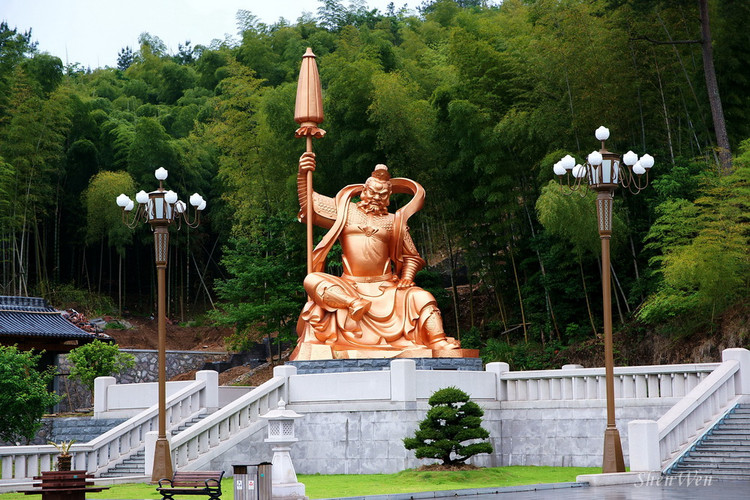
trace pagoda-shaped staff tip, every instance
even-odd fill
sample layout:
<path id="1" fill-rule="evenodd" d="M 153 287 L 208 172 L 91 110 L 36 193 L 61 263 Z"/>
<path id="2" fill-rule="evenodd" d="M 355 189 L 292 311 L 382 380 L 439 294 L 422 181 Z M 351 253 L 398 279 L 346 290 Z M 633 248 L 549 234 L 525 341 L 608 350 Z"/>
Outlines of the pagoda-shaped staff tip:
<path id="1" fill-rule="evenodd" d="M 308 48 L 302 61 L 300 69 L 296 99 L 294 119 L 301 126 L 296 133 L 297 137 L 305 136 L 322 137 L 323 132 L 317 126 L 324 121 L 322 90 L 319 75 L 315 58 L 311 48 Z"/>

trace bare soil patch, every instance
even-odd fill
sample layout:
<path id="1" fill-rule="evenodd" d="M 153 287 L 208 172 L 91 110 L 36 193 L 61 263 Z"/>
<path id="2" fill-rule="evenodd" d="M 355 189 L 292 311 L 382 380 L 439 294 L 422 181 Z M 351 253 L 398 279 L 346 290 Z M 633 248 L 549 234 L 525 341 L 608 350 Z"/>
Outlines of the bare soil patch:
<path id="1" fill-rule="evenodd" d="M 225 338 L 232 333 L 232 328 L 222 328 L 214 326 L 180 326 L 176 324 L 166 324 L 166 349 L 171 350 L 203 351 L 226 352 Z M 107 329 L 106 333 L 114 338 L 117 343 L 121 348 L 141 349 L 158 349 L 158 320 L 145 317 L 129 317 L 124 320 L 131 324 L 134 328 L 124 329 Z"/>

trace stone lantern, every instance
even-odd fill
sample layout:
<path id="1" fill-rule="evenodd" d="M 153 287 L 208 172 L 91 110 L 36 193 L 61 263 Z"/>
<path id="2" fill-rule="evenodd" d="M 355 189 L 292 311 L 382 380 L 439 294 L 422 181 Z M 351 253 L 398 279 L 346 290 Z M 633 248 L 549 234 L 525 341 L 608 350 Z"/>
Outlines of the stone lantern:
<path id="1" fill-rule="evenodd" d="M 291 445 L 299 439 L 295 435 L 295 419 L 303 416 L 285 408 L 286 403 L 280 399 L 277 409 L 271 411 L 259 417 L 268 420 L 268 436 L 265 442 L 271 443 L 273 452 L 272 465 L 272 495 L 274 499 L 308 499 L 305 495 L 305 485 L 298 482 L 290 454 Z"/>

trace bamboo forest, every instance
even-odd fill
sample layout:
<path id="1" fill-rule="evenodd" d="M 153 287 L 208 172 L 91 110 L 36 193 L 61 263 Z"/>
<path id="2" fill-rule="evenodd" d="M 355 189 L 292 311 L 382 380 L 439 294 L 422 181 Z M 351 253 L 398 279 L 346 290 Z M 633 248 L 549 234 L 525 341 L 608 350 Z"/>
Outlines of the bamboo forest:
<path id="1" fill-rule="evenodd" d="M 621 188 L 615 191 L 611 276 L 616 361 L 626 363 L 688 362 L 715 358 L 724 347 L 747 347 L 750 275 L 750 1 L 710 0 L 427 0 L 412 11 L 392 3 L 384 12 L 360 1 L 321 0 L 311 3 L 312 14 L 265 25 L 249 10 L 236 12 L 238 35 L 200 45 L 187 40 L 171 52 L 156 33 L 141 33 L 138 47 L 122 46 L 115 67 L 86 68 L 38 50 L 33 31 L 25 32 L 4 21 L 0 26 L 0 295 L 42 296 L 60 309 L 74 304 L 89 314 L 153 315 L 157 290 L 152 232 L 146 223 L 131 231 L 124 223 L 115 197 L 158 188 L 153 172 L 161 166 L 170 172 L 164 185 L 185 199 L 197 191 L 208 201 L 199 227 L 171 231 L 167 285 L 169 317 L 177 322 L 200 321 L 231 327 L 235 333 L 228 341 L 236 350 L 266 335 L 292 346 L 298 314 L 305 302 L 305 226 L 298 222 L 297 167 L 306 142 L 295 137 L 294 106 L 300 62 L 308 46 L 316 55 L 323 89 L 326 137 L 315 140 L 315 191 L 331 196 L 348 184 L 364 182 L 376 164 L 385 163 L 394 175 L 422 183 L 427 193 L 424 209 L 409 220 L 411 236 L 426 264 L 416 282 L 437 297 L 447 334 L 480 351 L 484 361 L 508 361 L 514 369 L 548 368 L 583 359 L 601 363 L 602 328 L 601 253 L 593 191 L 565 197 L 552 167 L 569 154 L 579 163 L 601 145 L 593 132 L 602 125 L 610 129 L 609 151 L 654 156 L 648 187 L 636 196 Z M 340 249 L 332 249 L 327 265 L 331 274 L 341 274 Z M 391 208 L 406 202 L 394 194 Z"/>

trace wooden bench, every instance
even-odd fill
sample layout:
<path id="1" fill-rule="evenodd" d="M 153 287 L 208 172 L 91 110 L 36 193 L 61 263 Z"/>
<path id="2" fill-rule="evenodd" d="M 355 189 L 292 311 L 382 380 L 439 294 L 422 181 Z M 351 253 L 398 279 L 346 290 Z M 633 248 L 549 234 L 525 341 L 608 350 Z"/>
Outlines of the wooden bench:
<path id="1" fill-rule="evenodd" d="M 162 479 L 158 481 L 159 486 L 157 490 L 162 496 L 164 500 L 172 500 L 174 495 L 208 495 L 211 500 L 218 500 L 221 495 L 221 481 L 224 471 L 179 471 L 174 473 L 172 479 Z"/>
<path id="2" fill-rule="evenodd" d="M 89 480 L 94 476 L 83 469 L 76 471 L 44 471 L 41 476 L 34 477 L 35 481 L 41 479 L 41 483 L 33 485 L 39 489 L 22 491 L 25 495 L 42 494 L 42 500 L 85 500 L 85 492 L 100 492 L 110 488 L 106 487 L 93 486 L 93 481 Z"/>

